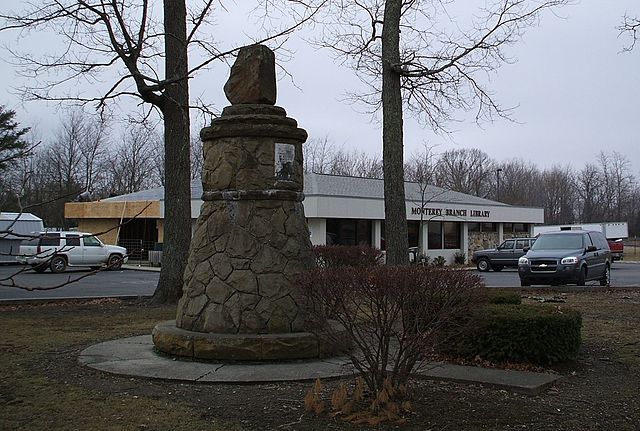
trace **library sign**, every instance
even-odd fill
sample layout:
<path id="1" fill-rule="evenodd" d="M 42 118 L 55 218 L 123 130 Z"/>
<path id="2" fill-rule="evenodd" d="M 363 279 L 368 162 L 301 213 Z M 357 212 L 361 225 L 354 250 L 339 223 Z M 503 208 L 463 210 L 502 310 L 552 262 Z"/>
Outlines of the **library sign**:
<path id="1" fill-rule="evenodd" d="M 437 208 L 423 207 L 412 207 L 411 210 L 411 214 L 414 215 L 440 216 L 463 217 L 490 218 L 490 210 L 464 209 Z"/>

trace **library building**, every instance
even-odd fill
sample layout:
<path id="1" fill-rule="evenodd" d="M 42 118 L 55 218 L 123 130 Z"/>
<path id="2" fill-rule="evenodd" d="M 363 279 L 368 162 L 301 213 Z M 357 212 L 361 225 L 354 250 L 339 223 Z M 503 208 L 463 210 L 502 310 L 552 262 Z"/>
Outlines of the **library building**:
<path id="1" fill-rule="evenodd" d="M 514 206 L 433 186 L 425 186 L 415 183 L 405 182 L 405 192 L 409 247 L 421 247 L 431 258 L 442 256 L 451 264 L 456 253 L 465 252 L 468 258 L 476 249 L 493 247 L 508 238 L 532 235 L 534 225 L 544 223 L 544 210 L 540 208 Z M 304 208 L 313 245 L 349 245 L 367 244 L 385 250 L 383 180 L 307 173 L 304 176 Z M 139 253 L 143 259 L 148 251 L 161 249 L 163 238 L 164 188 L 155 188 L 93 202 L 75 202 L 65 204 L 65 218 L 77 220 L 79 231 L 97 233 L 105 243 L 116 244 L 126 247 L 132 255 Z M 193 181 L 191 191 L 192 230 L 200 211 L 202 191 L 201 181 Z"/>

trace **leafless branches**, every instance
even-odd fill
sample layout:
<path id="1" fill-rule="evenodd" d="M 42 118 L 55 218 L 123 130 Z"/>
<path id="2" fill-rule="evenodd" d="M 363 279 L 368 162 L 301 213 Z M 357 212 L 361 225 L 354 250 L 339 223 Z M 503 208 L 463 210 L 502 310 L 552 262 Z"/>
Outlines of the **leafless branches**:
<path id="1" fill-rule="evenodd" d="M 570 3 L 565 0 L 536 1 L 518 0 L 499 0 L 491 2 L 472 17 L 451 15 L 447 2 L 420 0 L 412 0 L 403 2 L 400 30 L 401 58 L 399 64 L 393 64 L 393 69 L 401 78 L 404 106 L 409 112 L 437 131 L 446 131 L 448 122 L 454 119 L 457 111 L 476 108 L 476 120 L 491 119 L 493 115 L 508 117 L 511 110 L 499 105 L 487 85 L 487 79 L 501 64 L 511 61 L 504 50 L 522 37 L 527 27 L 536 25 L 542 12 Z M 381 107 L 381 90 L 382 56 L 380 39 L 385 0 L 354 0 L 333 3 L 322 16 L 323 34 L 315 41 L 318 46 L 331 48 L 337 59 L 355 70 L 367 89 L 351 96 L 376 111 Z"/>
<path id="2" fill-rule="evenodd" d="M 638 33 L 640 32 L 640 18 L 624 15 L 622 24 L 618 28 L 621 35 L 624 34 L 628 35 L 632 39 L 628 46 L 624 47 L 622 51 L 630 51 L 634 48 L 637 41 L 639 37 Z"/>
<path id="3" fill-rule="evenodd" d="M 182 76 L 167 78 L 162 72 L 164 29 L 158 3 L 147 0 L 101 0 L 93 2 L 84 0 L 50 0 L 43 3 L 25 1 L 22 13 L 0 13 L 0 32 L 17 31 L 18 39 L 40 30 L 56 33 L 62 44 L 57 52 L 37 55 L 14 48 L 6 47 L 23 76 L 30 78 L 30 84 L 18 89 L 24 100 L 49 100 L 82 104 L 94 103 L 101 109 L 125 96 L 133 97 L 162 109 L 164 92 L 167 87 L 186 77 Z M 215 10 L 224 9 L 222 1 L 206 0 L 190 6 L 187 12 L 188 30 L 186 42 L 192 57 L 198 60 L 188 69 L 187 76 L 192 77 L 198 72 L 207 68 L 213 63 L 231 56 L 239 47 L 222 50 L 211 36 L 206 35 L 205 27 L 210 27 Z M 305 10 L 294 23 L 277 29 L 265 36 L 253 39 L 253 43 L 264 43 L 284 38 L 313 18 L 319 9 L 315 6 Z M 83 83 L 90 84 L 91 92 L 80 92 L 77 87 Z"/>

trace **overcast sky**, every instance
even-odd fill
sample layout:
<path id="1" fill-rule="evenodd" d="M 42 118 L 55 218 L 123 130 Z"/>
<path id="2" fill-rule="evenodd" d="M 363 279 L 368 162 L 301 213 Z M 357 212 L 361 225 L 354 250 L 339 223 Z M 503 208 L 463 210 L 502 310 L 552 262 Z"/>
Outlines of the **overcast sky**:
<path id="1" fill-rule="evenodd" d="M 627 156 L 633 164 L 633 173 L 640 177 L 640 45 L 632 53 L 620 53 L 630 39 L 619 36 L 618 29 L 624 15 L 640 16 L 640 2 L 636 0 L 583 0 L 554 14 L 545 13 L 539 26 L 529 29 L 522 40 L 507 51 L 517 63 L 503 65 L 491 79 L 490 88 L 502 106 L 517 106 L 513 116 L 517 122 L 498 120 L 478 127 L 474 121 L 462 121 L 447 126 L 455 132 L 446 136 L 436 135 L 405 117 L 405 151 L 407 155 L 421 148 L 422 144 L 436 145 L 439 152 L 454 148 L 480 148 L 497 161 L 520 157 L 546 168 L 558 164 L 580 168 L 600 151 L 617 151 Z M 344 102 L 345 94 L 361 85 L 351 70 L 334 62 L 329 51 L 314 49 L 294 36 L 287 44 L 295 53 L 285 66 L 294 79 L 283 78 L 278 83 L 278 103 L 314 138 L 328 137 L 338 146 L 363 150 L 376 155 L 381 155 L 381 126 L 369 115 L 360 113 L 364 108 Z M 21 84 L 4 50 L 0 64 L 0 103 L 17 111 L 22 126 L 35 126 L 43 139 L 57 127 L 57 105 L 40 102 L 21 103 L 10 89 Z M 212 103 L 219 109 L 227 104 L 222 88 L 228 75 L 228 66 L 219 64 L 192 82 L 191 95 Z M 239 28 L 250 34 L 250 26 L 240 13 L 231 13 L 218 19 L 217 40 Z M 0 43 L 13 46 L 17 43 L 26 43 L 26 38 L 16 42 L 14 35 L 0 32 Z M 3 0 L 0 10 L 6 11 L 20 4 L 20 0 Z M 46 48 L 52 38 L 45 35 L 35 35 L 38 46 Z"/>

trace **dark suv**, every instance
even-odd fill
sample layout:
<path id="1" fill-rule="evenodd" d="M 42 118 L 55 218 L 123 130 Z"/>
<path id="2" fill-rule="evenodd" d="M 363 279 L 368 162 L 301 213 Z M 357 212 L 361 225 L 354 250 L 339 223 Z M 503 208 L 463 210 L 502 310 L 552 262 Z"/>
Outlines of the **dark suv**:
<path id="1" fill-rule="evenodd" d="M 471 261 L 477 265 L 478 270 L 483 272 L 492 269 L 495 271 L 500 271 L 506 266 L 513 267 L 517 267 L 519 258 L 525 254 L 524 250 L 530 248 L 536 240 L 535 238 L 512 238 L 506 240 L 496 248 L 480 250 L 474 252 Z"/>
<path id="2" fill-rule="evenodd" d="M 593 231 L 571 230 L 572 231 L 549 232 L 540 234 L 536 241 L 523 257 L 519 258 L 518 271 L 522 287 L 534 284 L 548 284 L 555 285 L 571 283 L 583 286 L 586 281 L 598 280 L 602 286 L 608 286 L 610 279 L 611 257 L 609 247 L 606 239 L 602 233 Z"/>

